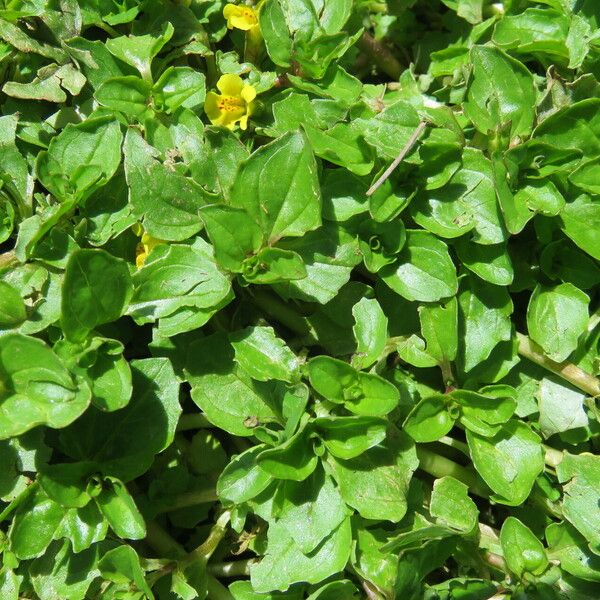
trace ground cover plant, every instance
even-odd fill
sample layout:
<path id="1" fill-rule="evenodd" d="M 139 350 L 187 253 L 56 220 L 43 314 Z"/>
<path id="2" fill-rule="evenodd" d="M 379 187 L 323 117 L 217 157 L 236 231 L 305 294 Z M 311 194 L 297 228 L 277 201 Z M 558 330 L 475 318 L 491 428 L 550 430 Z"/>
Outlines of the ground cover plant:
<path id="1" fill-rule="evenodd" d="M 0 594 L 1 600 L 243 600 L 600 599 L 599 314 L 600 244 L 600 4 L 595 0 L 263 0 L 256 6 L 216 0 L 1 0 L 0 5 Z"/>

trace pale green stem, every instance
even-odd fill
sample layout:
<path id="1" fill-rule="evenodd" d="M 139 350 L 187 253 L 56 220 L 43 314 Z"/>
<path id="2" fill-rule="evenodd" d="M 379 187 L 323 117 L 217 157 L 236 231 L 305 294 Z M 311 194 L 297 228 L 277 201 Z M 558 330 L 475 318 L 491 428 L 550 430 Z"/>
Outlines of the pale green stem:
<path id="1" fill-rule="evenodd" d="M 433 452 L 421 446 L 417 446 L 417 453 L 420 463 L 420 469 L 437 478 L 447 476 L 451 476 L 466 484 L 473 493 L 481 497 L 485 498 L 489 497 L 489 493 L 479 482 L 475 474 L 471 471 L 449 459 Z"/>
<path id="2" fill-rule="evenodd" d="M 249 575 L 251 565 L 258 561 L 255 559 L 247 559 L 238 561 L 223 563 L 208 564 L 208 571 L 213 575 L 219 577 L 241 577 Z"/>
<path id="3" fill-rule="evenodd" d="M 8 251 L 0 255 L 0 269 L 11 267 L 19 263 L 18 259 L 17 259 L 14 251 Z"/>
<path id="4" fill-rule="evenodd" d="M 167 504 L 162 505 L 159 509 L 159 514 L 169 512 L 183 508 L 216 502 L 218 499 L 215 489 L 211 488 L 207 489 L 196 490 L 180 494 L 174 497 L 172 501 Z"/>
<path id="5" fill-rule="evenodd" d="M 166 557 L 183 558 L 186 554 L 185 548 L 167 533 L 159 524 L 154 521 L 151 521 L 146 523 L 147 533 L 145 540 L 147 544 L 161 556 Z"/>
<path id="6" fill-rule="evenodd" d="M 207 598 L 210 600 L 234 600 L 233 596 L 226 587 L 221 584 L 213 575 L 207 573 Z"/>
<path id="7" fill-rule="evenodd" d="M 571 363 L 565 362 L 558 363 L 545 356 L 542 349 L 528 337 L 520 333 L 517 333 L 519 354 L 542 367 L 558 375 L 582 391 L 593 397 L 600 396 L 600 382 L 597 378 Z"/>
<path id="8" fill-rule="evenodd" d="M 230 511 L 224 511 L 213 526 L 206 540 L 201 545 L 191 552 L 185 560 L 185 562 L 192 562 L 197 560 L 201 560 L 207 562 L 214 552 L 226 534 L 231 515 Z"/>
<path id="9" fill-rule="evenodd" d="M 357 47 L 370 59 L 380 72 L 382 72 L 389 76 L 392 80 L 398 80 L 404 69 L 402 65 L 388 48 L 368 33 L 364 32 L 357 42 Z"/>
<path id="10" fill-rule="evenodd" d="M 36 489 L 38 486 L 37 480 L 28 485 L 15 499 L 11 501 L 5 509 L 0 514 L 0 522 L 6 520 Z"/>

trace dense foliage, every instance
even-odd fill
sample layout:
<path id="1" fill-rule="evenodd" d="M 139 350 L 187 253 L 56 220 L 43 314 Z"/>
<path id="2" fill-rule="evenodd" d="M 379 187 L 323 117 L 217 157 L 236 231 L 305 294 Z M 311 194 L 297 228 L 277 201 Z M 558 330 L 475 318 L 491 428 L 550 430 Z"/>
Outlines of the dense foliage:
<path id="1" fill-rule="evenodd" d="M 1 0 L 0 13 L 0 599 L 211 600 L 572 599 L 600 598 L 599 314 L 600 254 L 600 2 L 591 0 L 264 0 L 257 6 L 227 4 L 222 0 Z"/>

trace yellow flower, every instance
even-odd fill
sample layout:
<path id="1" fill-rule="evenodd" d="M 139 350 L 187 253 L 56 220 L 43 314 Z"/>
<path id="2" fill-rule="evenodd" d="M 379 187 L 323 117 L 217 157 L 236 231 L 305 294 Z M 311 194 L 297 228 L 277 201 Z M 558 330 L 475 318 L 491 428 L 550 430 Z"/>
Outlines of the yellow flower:
<path id="1" fill-rule="evenodd" d="M 207 93 L 204 108 L 207 115 L 213 125 L 222 125 L 232 130 L 238 121 L 242 130 L 246 130 L 248 119 L 254 109 L 254 100 L 256 96 L 256 91 L 254 87 L 245 83 L 238 75 L 230 74 L 225 74 L 220 77 L 216 85 L 221 94 L 212 91 Z"/>
<path id="2" fill-rule="evenodd" d="M 140 243 L 136 246 L 136 266 L 138 269 L 143 266 L 148 255 L 156 246 L 166 243 L 165 241 L 151 236 L 140 227 L 134 228 L 134 233 L 139 234 L 140 230 L 142 230 Z"/>
<path id="3" fill-rule="evenodd" d="M 223 15 L 227 22 L 228 29 L 236 28 L 247 31 L 257 26 L 258 22 L 257 12 L 251 7 L 244 5 L 226 4 L 223 10 Z"/>

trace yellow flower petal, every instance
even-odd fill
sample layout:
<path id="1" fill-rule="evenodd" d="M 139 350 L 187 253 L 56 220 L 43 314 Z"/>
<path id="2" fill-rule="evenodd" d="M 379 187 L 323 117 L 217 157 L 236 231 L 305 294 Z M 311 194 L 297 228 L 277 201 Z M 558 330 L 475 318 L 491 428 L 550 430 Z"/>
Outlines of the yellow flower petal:
<path id="1" fill-rule="evenodd" d="M 219 90 L 224 95 L 235 96 L 239 96 L 243 88 L 244 84 L 240 76 L 233 74 L 223 74 L 219 79 L 216 85 Z"/>
<path id="2" fill-rule="evenodd" d="M 142 267 L 147 257 L 147 253 L 144 249 L 143 245 L 139 243 L 136 249 L 136 266 L 138 269 Z"/>
<path id="3" fill-rule="evenodd" d="M 249 104 L 255 99 L 257 94 L 256 90 L 253 86 L 245 84 L 241 91 L 241 96 L 245 101 L 245 102 Z"/>
<path id="4" fill-rule="evenodd" d="M 246 31 L 250 30 L 257 25 L 258 21 L 257 15 L 255 10 L 248 6 L 242 5 L 227 4 L 223 10 L 223 15 L 227 22 L 227 27 L 230 29 L 237 28 Z"/>
<path id="5" fill-rule="evenodd" d="M 204 110 L 206 114 L 213 124 L 217 124 L 214 122 L 219 119 L 221 115 L 221 112 L 218 106 L 219 100 L 221 96 L 210 90 L 206 95 L 204 106 Z"/>

